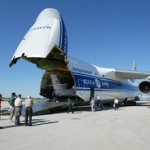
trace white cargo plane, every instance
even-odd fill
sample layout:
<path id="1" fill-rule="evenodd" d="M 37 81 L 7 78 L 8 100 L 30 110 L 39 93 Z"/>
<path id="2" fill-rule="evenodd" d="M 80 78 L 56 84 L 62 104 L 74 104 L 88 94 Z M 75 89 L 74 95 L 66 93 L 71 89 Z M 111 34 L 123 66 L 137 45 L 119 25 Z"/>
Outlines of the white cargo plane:
<path id="1" fill-rule="evenodd" d="M 67 55 L 67 35 L 65 27 L 63 20 L 61 16 L 57 10 L 52 8 L 47 8 L 40 13 L 32 27 L 28 31 L 19 45 L 10 63 L 10 67 L 11 66 L 16 63 L 19 58 L 22 58 L 28 61 L 37 65 L 37 67 L 45 70 L 45 72 L 42 79 L 40 95 L 45 97 L 50 98 L 55 94 L 55 96 L 59 96 L 60 100 L 64 97 L 73 96 L 79 100 L 90 101 L 91 96 L 98 95 L 103 103 L 108 102 L 112 102 L 115 97 L 119 98 L 120 102 L 129 102 L 138 100 L 138 96 L 139 92 L 146 93 L 150 93 L 150 84 L 149 80 L 145 80 L 149 75 L 150 77 L 150 73 L 142 72 L 138 72 L 133 70 L 129 71 L 119 70 L 108 68 L 103 68 L 72 58 Z M 145 79 L 138 85 L 134 84 L 134 79 Z"/>

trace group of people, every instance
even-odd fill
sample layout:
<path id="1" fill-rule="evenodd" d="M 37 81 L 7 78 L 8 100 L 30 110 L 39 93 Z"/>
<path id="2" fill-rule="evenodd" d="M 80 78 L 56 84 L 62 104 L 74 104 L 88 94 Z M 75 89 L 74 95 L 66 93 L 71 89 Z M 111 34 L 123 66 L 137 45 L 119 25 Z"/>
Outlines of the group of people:
<path id="1" fill-rule="evenodd" d="M 15 117 L 15 125 L 20 125 L 20 117 L 22 110 L 22 105 L 23 107 L 21 94 L 15 95 L 17 94 L 13 92 L 9 101 L 10 107 L 10 116 L 9 120 L 11 123 L 14 115 Z M 27 98 L 25 100 L 25 126 L 29 125 L 30 127 L 32 124 L 32 111 L 33 99 L 32 101 L 31 96 L 27 96 Z M 29 119 L 29 124 L 28 122 Z"/>
<path id="2" fill-rule="evenodd" d="M 100 100 L 100 97 L 97 95 L 94 97 L 95 96 L 91 97 L 90 106 L 91 104 L 91 110 L 92 112 L 102 110 L 102 108 L 105 109 L 103 105 Z"/>
<path id="3" fill-rule="evenodd" d="M 101 104 L 100 97 L 97 95 L 94 97 L 95 96 L 91 97 L 90 106 L 91 104 L 91 110 L 92 112 L 97 111 L 103 109 L 101 108 L 105 109 L 105 108 L 102 103 Z M 116 98 L 115 97 L 113 105 L 114 109 L 114 110 L 118 110 L 119 100 Z"/>
<path id="4" fill-rule="evenodd" d="M 15 117 L 15 121 L 14 121 L 16 125 L 20 125 L 20 117 L 22 110 L 22 105 L 23 107 L 21 94 L 18 94 L 18 96 L 13 92 L 9 101 L 10 107 L 10 114 L 9 121 L 13 122 L 12 121 L 14 115 Z M 31 96 L 27 96 L 27 98 L 25 100 L 25 126 L 32 126 L 32 117 L 33 109 L 32 111 L 33 99 L 32 101 Z M 97 94 L 94 98 L 94 96 L 92 97 L 90 102 L 91 106 L 91 108 L 92 112 L 102 109 L 101 107 L 105 108 L 104 107 L 103 105 L 100 101 L 100 98 Z M 70 98 L 68 98 L 68 109 L 67 113 L 71 112 L 74 113 L 74 112 L 73 108 L 74 104 Z M 113 105 L 115 110 L 119 110 L 118 109 L 119 100 L 116 98 L 115 97 Z M 1 109 L 2 94 L 0 94 L 0 107 Z M 2 128 L 1 125 L 0 128 Z"/>

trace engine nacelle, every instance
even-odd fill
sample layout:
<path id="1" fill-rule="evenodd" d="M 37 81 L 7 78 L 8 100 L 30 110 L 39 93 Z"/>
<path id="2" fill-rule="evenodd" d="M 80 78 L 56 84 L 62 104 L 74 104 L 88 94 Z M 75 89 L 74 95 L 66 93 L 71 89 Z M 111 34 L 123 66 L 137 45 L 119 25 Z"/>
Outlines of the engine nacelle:
<path id="1" fill-rule="evenodd" d="M 139 85 L 139 89 L 142 93 L 147 94 L 149 94 L 150 92 L 150 81 L 146 80 L 144 81 L 142 81 Z"/>

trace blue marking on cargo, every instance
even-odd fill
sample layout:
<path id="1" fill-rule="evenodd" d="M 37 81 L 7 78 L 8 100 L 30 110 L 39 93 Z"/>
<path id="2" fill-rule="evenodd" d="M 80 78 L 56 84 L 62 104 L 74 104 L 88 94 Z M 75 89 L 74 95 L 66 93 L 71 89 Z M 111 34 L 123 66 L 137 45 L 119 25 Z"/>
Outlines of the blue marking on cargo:
<path id="1" fill-rule="evenodd" d="M 49 26 L 38 26 L 40 27 L 35 27 L 30 30 L 31 31 L 44 29 L 51 29 L 51 27 Z"/>
<path id="2" fill-rule="evenodd" d="M 89 75 L 85 74 L 83 74 L 72 72 L 74 76 L 75 75 L 79 76 L 90 77 L 96 79 L 100 79 L 102 81 L 107 81 L 105 82 L 109 81 L 107 82 L 113 82 L 119 84 L 124 84 L 128 85 L 132 87 L 138 87 L 133 85 L 132 85 L 126 82 L 123 82 L 114 80 L 107 78 L 103 78 L 96 76 Z"/>
<path id="3" fill-rule="evenodd" d="M 60 35 L 61 33 L 60 37 L 60 41 L 59 45 L 62 50 L 63 50 L 66 55 L 67 55 L 68 42 L 66 29 L 62 18 L 61 16 L 60 29 Z"/>
<path id="4" fill-rule="evenodd" d="M 64 51 L 65 49 L 65 52 L 67 55 L 68 45 L 67 32 L 63 21 L 63 27 L 64 31 L 63 29 L 64 32 L 63 37 L 64 41 L 63 39 L 63 46 L 62 44 Z"/>
<path id="5" fill-rule="evenodd" d="M 96 77 L 100 78 L 97 76 L 96 76 L 85 74 L 72 72 L 73 75 L 77 75 L 81 76 L 90 77 L 96 78 Z"/>
<path id="6" fill-rule="evenodd" d="M 61 33 L 62 33 L 61 30 L 62 30 L 61 25 L 61 21 L 60 24 L 60 32 L 59 45 L 58 45 L 60 49 L 61 47 L 61 41 L 62 39 L 61 36 L 62 38 Z"/>
<path id="7" fill-rule="evenodd" d="M 83 73 L 83 74 L 87 74 L 91 75 L 93 73 L 91 71 L 85 70 L 83 67 L 82 69 L 78 68 L 72 67 L 73 71 L 73 73 L 79 72 L 80 74 Z M 74 72 L 75 71 L 77 72 Z"/>
<path id="8" fill-rule="evenodd" d="M 81 88 L 86 89 L 84 88 L 89 88 L 89 89 L 93 87 L 95 89 L 104 90 L 115 91 L 113 90 L 118 91 L 126 91 L 137 90 L 137 87 L 126 82 L 122 82 L 108 79 L 106 78 L 104 79 L 99 77 L 95 78 L 94 76 L 89 76 L 78 74 L 73 74 L 75 83 L 76 84 L 76 88 Z"/>
<path id="9" fill-rule="evenodd" d="M 119 89 L 121 90 L 117 89 L 102 89 L 94 88 L 94 91 L 98 91 L 109 92 L 125 92 L 138 91 L 135 89 L 129 89 L 131 90 L 125 89 Z M 76 92 L 78 90 L 91 91 L 91 88 L 77 87 L 76 88 Z"/>

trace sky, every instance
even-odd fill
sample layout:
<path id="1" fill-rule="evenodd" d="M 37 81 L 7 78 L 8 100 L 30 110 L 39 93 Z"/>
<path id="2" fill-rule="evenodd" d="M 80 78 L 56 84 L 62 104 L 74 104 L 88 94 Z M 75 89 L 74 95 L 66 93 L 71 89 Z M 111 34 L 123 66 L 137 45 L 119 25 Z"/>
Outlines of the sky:
<path id="1" fill-rule="evenodd" d="M 0 68 L 0 93 L 5 97 L 10 97 L 12 92 L 16 92 L 18 94 L 22 94 L 23 98 L 30 94 L 33 97 L 39 97 L 40 87 L 42 76 L 45 70 L 38 69 L 35 65 L 21 59 L 9 69 L 9 63 L 19 44 L 23 37 L 35 21 L 41 11 L 46 8 L 54 8 L 58 10 L 63 18 L 67 30 L 68 38 L 68 55 L 83 61 L 102 67 L 126 70 L 131 70 L 134 59 L 137 63 L 137 71 L 143 71 L 150 72 L 150 66 L 149 62 L 150 56 L 150 0 L 71 0 L 7 0 L 0 0 L 0 61 L 1 59 Z"/>

